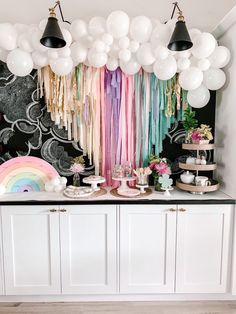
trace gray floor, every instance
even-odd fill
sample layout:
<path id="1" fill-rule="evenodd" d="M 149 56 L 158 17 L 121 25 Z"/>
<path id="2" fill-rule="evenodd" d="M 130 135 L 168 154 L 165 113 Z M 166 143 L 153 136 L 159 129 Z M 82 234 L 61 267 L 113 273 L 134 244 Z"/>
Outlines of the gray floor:
<path id="1" fill-rule="evenodd" d="M 88 302 L 74 303 L 0 303 L 0 313 L 9 314 L 9 313 L 40 314 L 50 313 L 59 314 L 132 314 L 232 314 L 236 314 L 236 302 L 221 302 L 223 301 L 215 302 L 210 302 L 94 302 L 86 303 Z"/>

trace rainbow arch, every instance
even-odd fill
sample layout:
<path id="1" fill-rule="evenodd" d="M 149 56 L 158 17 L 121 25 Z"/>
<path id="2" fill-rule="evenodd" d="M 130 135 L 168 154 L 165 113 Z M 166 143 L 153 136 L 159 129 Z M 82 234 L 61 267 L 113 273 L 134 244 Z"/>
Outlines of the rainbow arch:
<path id="1" fill-rule="evenodd" d="M 44 160 L 36 157 L 28 156 L 24 156 L 22 157 L 18 157 L 11 159 L 0 165 L 0 184 L 6 187 L 6 192 L 21 192 L 40 191 L 44 191 L 45 189 L 44 187 L 46 182 L 54 178 L 59 176 L 58 172 L 56 171 L 54 167 Z"/>

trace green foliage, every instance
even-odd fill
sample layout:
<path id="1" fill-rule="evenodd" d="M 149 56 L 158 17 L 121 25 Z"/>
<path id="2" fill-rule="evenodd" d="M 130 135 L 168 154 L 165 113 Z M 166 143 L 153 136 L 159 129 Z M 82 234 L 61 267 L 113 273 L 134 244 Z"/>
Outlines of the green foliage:
<path id="1" fill-rule="evenodd" d="M 195 129 L 198 125 L 198 120 L 196 119 L 195 118 L 196 113 L 189 107 L 185 109 L 184 116 L 183 126 L 186 132 L 190 131 L 191 129 Z"/>

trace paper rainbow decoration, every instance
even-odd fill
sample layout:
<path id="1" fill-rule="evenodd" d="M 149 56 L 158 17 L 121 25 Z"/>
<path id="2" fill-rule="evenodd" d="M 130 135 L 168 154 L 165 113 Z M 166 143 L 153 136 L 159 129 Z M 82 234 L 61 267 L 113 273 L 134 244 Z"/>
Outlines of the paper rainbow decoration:
<path id="1" fill-rule="evenodd" d="M 26 156 L 14 158 L 0 165 L 0 184 L 6 187 L 6 192 L 21 192 L 40 191 L 44 191 L 45 189 L 44 187 L 46 182 L 54 178 L 59 176 L 58 172 L 47 162 L 42 159 L 36 157 Z"/>

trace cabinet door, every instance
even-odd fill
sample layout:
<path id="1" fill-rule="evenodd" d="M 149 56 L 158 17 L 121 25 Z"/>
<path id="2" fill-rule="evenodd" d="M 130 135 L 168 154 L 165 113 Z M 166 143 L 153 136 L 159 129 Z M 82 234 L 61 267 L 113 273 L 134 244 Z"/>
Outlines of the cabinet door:
<path id="1" fill-rule="evenodd" d="M 39 294 L 43 295 L 50 294 L 56 294 L 60 293 L 60 271 L 59 232 L 59 214 L 56 212 L 50 212 L 48 206 L 2 206 L 2 213 L 3 243 L 6 295 L 32 295 Z"/>
<path id="2" fill-rule="evenodd" d="M 176 292 L 181 293 L 223 293 L 227 291 L 227 277 L 229 257 L 231 205 L 179 205 L 177 231 L 177 254 L 176 277 Z M 186 208 L 186 212 L 181 210 Z"/>
<path id="3" fill-rule="evenodd" d="M 175 207 L 172 212 L 170 206 L 154 205 L 125 205 L 120 207 L 120 289 L 121 293 L 169 293 L 174 292 L 175 260 L 176 217 Z"/>
<path id="4" fill-rule="evenodd" d="M 76 206 L 65 206 L 66 212 L 61 212 L 60 217 L 61 245 L 62 288 L 63 293 L 68 294 L 78 293 L 82 294 L 103 293 L 111 293 L 116 291 L 116 206 L 102 205 L 87 205 L 85 206 L 80 205 Z"/>

